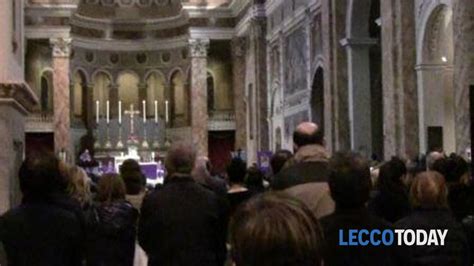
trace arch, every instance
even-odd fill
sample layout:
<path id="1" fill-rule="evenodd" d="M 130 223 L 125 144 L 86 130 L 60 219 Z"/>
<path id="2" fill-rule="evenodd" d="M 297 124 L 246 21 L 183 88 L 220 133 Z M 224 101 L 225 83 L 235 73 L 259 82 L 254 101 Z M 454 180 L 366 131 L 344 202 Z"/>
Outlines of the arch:
<path id="1" fill-rule="evenodd" d="M 42 112 L 45 113 L 52 113 L 54 109 L 54 88 L 53 77 L 54 73 L 52 69 L 45 68 L 42 72 L 40 76 L 40 107 Z"/>
<path id="2" fill-rule="evenodd" d="M 166 77 L 161 71 L 157 70 L 152 70 L 145 74 L 145 82 L 147 85 L 147 111 L 149 115 L 153 114 L 153 119 L 155 112 L 155 101 L 157 101 L 158 109 L 158 115 L 163 117 L 165 113 L 166 89 Z"/>
<path id="3" fill-rule="evenodd" d="M 176 67 L 172 69 L 168 72 L 167 80 L 168 84 L 170 84 L 171 86 L 172 77 L 178 72 L 185 77 L 188 77 L 184 74 L 186 74 L 183 70 L 183 69 L 179 67 Z M 189 70 L 188 74 L 190 75 L 191 73 Z"/>
<path id="4" fill-rule="evenodd" d="M 83 72 L 79 70 L 74 72 L 72 79 L 72 85 L 73 83 L 71 99 L 72 103 L 72 111 L 75 117 L 79 117 L 83 116 L 86 112 L 87 108 L 86 109 L 87 103 L 87 80 Z"/>
<path id="5" fill-rule="evenodd" d="M 118 73 L 116 82 L 116 86 L 118 86 L 118 100 L 121 101 L 124 109 L 128 109 L 132 104 L 137 108 L 141 107 L 139 89 L 140 79 L 139 75 L 133 71 L 129 70 L 125 70 Z"/>
<path id="6" fill-rule="evenodd" d="M 171 107 L 170 105 L 171 113 L 171 121 L 174 126 L 187 126 L 189 121 L 190 101 L 190 95 L 186 85 L 186 78 L 181 70 L 177 70 L 170 77 L 170 99 Z"/>
<path id="7" fill-rule="evenodd" d="M 84 68 L 80 67 L 76 67 L 72 73 L 74 78 L 74 74 L 79 73 L 84 80 L 85 84 L 83 85 L 86 85 L 90 83 L 90 81 L 91 81 L 87 71 Z"/>
<path id="8" fill-rule="evenodd" d="M 312 121 L 318 124 L 318 125 L 323 126 L 324 124 L 324 71 L 321 67 L 317 69 L 313 79 L 311 94 L 311 113 Z"/>
<path id="9" fill-rule="evenodd" d="M 103 75 L 107 76 L 110 81 L 112 82 L 114 81 L 114 77 L 113 77 L 112 73 L 107 70 L 103 69 L 97 69 L 91 74 L 90 78 L 91 77 L 90 81 L 94 82 L 95 78 L 96 80 L 97 75 Z"/>
<path id="10" fill-rule="evenodd" d="M 214 112 L 216 108 L 215 103 L 215 79 L 213 74 L 212 71 L 208 70 L 207 71 L 207 76 L 206 80 L 207 84 L 207 103 L 208 113 Z"/>
<path id="11" fill-rule="evenodd" d="M 92 76 L 93 89 L 92 92 L 92 99 L 94 103 L 98 101 L 100 106 L 99 111 L 99 116 L 105 117 L 106 111 L 106 101 L 110 99 L 109 89 L 112 82 L 111 76 L 108 72 L 100 70 L 95 72 Z M 94 114 L 94 118 L 95 116 L 98 114 Z"/>
<path id="12" fill-rule="evenodd" d="M 419 134 L 420 146 L 420 151 L 425 152 L 434 149 L 440 148 L 449 153 L 456 151 L 455 123 L 454 74 L 453 71 L 454 43 L 452 9 L 449 1 L 439 1 L 432 3 L 425 7 L 422 16 L 419 26 L 417 45 L 418 104 L 419 116 L 419 124 L 420 130 Z"/>

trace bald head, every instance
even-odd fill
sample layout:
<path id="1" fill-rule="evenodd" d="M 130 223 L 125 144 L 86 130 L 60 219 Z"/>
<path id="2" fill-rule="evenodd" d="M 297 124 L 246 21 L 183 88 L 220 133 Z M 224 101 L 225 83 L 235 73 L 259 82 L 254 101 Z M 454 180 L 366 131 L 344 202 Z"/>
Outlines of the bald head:
<path id="1" fill-rule="evenodd" d="M 193 170 L 196 158 L 196 151 L 190 143 L 179 142 L 172 145 L 168 152 L 165 162 L 165 166 L 167 171 L 169 175 L 178 174 L 191 174 L 192 169 Z"/>
<path id="2" fill-rule="evenodd" d="M 293 141 L 295 146 L 295 150 L 307 145 L 316 144 L 323 145 L 324 140 L 323 132 L 317 124 L 310 122 L 304 122 L 300 124 L 299 124 L 296 129 L 293 135 Z"/>

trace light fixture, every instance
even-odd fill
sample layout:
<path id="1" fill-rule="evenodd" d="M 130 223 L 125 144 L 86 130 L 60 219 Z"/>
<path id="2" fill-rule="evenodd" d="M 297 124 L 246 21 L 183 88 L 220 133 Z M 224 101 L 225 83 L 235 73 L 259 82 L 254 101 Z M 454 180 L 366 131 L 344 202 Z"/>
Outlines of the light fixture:
<path id="1" fill-rule="evenodd" d="M 447 59 L 444 55 L 443 57 L 442 55 L 441 60 L 446 63 L 447 62 L 449 61 Z"/>

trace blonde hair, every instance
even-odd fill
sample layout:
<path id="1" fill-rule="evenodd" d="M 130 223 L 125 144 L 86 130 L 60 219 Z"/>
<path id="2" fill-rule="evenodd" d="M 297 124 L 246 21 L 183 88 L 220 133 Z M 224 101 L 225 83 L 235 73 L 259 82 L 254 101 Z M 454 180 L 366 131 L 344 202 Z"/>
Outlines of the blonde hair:
<path id="1" fill-rule="evenodd" d="M 68 191 L 69 195 L 74 198 L 78 200 L 82 205 L 84 205 L 91 202 L 91 197 L 92 199 L 91 193 L 89 179 L 86 173 L 82 168 L 75 166 L 69 168 L 68 173 L 69 180 Z"/>
<path id="2" fill-rule="evenodd" d="M 447 201 L 447 195 L 448 193 L 444 177 L 440 173 L 433 171 L 428 171 L 420 173 L 416 176 L 412 184 L 410 191 L 410 196 L 413 207 L 432 208 L 443 208 L 448 206 Z"/>
<path id="3" fill-rule="evenodd" d="M 100 202 L 104 202 L 109 203 L 113 202 L 117 200 L 125 199 L 126 191 L 124 182 L 120 176 L 116 174 L 110 174 L 106 174 L 102 176 L 99 182 L 98 187 L 97 200 Z"/>

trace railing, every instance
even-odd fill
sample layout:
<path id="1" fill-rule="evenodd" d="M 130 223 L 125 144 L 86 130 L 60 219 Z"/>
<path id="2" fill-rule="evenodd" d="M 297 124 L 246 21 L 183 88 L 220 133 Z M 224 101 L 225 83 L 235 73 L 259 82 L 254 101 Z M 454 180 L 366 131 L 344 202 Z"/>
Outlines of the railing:
<path id="1" fill-rule="evenodd" d="M 30 115 L 26 118 L 26 129 L 25 127 L 26 132 L 52 132 L 54 131 L 53 124 L 54 119 L 52 114 L 35 113 Z"/>
<path id="2" fill-rule="evenodd" d="M 234 130 L 236 129 L 235 120 L 235 113 L 232 111 L 215 111 L 209 113 L 209 119 L 208 126 L 209 130 L 214 131 L 221 131 Z"/>

